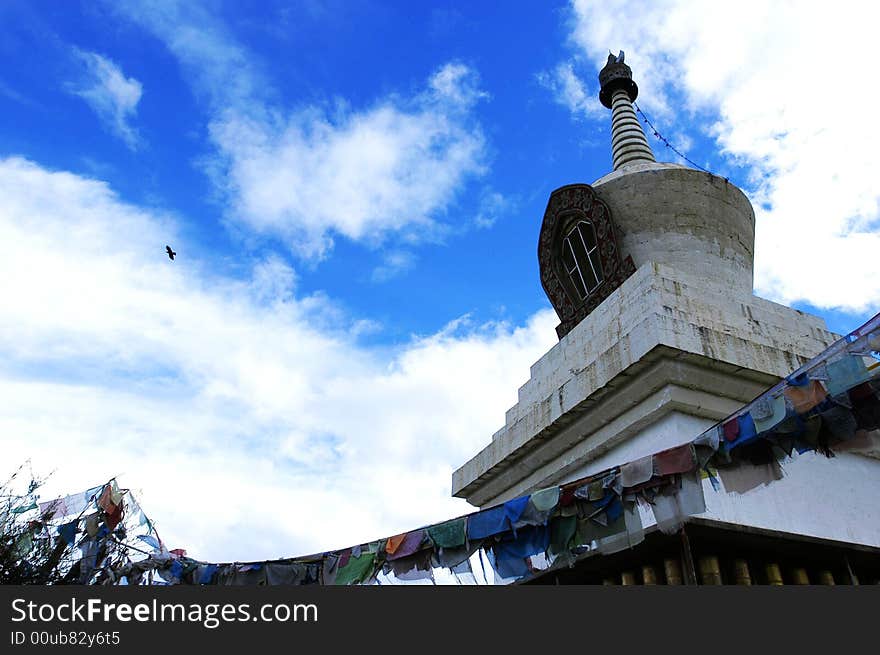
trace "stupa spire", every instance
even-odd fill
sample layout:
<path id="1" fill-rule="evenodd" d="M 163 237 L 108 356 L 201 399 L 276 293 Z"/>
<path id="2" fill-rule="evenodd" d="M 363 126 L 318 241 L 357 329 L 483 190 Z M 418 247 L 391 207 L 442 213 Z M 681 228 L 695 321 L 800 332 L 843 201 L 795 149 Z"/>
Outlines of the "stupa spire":
<path id="1" fill-rule="evenodd" d="M 624 54 L 621 50 L 618 56 L 609 53 L 608 61 L 599 74 L 600 88 L 599 99 L 604 106 L 612 110 L 612 149 L 613 169 L 616 170 L 625 164 L 633 162 L 652 162 L 656 161 L 632 105 L 638 94 L 638 87 L 632 79 L 632 72 L 630 67 L 624 63 Z"/>

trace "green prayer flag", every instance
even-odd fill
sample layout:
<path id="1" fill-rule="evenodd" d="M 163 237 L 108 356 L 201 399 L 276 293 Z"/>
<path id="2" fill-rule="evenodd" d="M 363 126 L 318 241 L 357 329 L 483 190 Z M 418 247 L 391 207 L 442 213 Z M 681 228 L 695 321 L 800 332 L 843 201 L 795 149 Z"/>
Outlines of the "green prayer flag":
<path id="1" fill-rule="evenodd" d="M 623 513 L 617 520 L 604 526 L 589 518 L 585 518 L 578 521 L 576 535 L 576 541 L 578 545 L 585 545 L 590 544 L 593 540 L 597 540 L 617 534 L 626 530 Z"/>
<path id="2" fill-rule="evenodd" d="M 530 502 L 535 509 L 542 512 L 547 512 L 555 508 L 559 499 L 560 491 L 558 486 L 555 486 L 537 491 L 530 496 Z"/>
<path id="3" fill-rule="evenodd" d="M 464 545 L 466 536 L 465 531 L 465 518 L 460 518 L 427 528 L 427 532 L 436 547 L 443 548 L 455 548 Z"/>
<path id="4" fill-rule="evenodd" d="M 570 543 L 575 534 L 577 525 L 577 516 L 566 516 L 553 518 L 550 523 L 550 541 L 549 552 L 553 555 L 563 553 L 569 550 Z"/>
<path id="5" fill-rule="evenodd" d="M 11 511 L 12 514 L 20 514 L 33 509 L 37 509 L 37 504 L 32 502 L 29 506 L 20 506 L 13 509 Z"/>
<path id="6" fill-rule="evenodd" d="M 335 584 L 338 585 L 346 585 L 361 582 L 368 578 L 373 571 L 375 562 L 375 553 L 364 552 L 358 557 L 351 556 L 345 566 L 338 569 Z"/>
<path id="7" fill-rule="evenodd" d="M 29 554 L 33 547 L 33 538 L 31 532 L 28 531 L 21 534 L 17 539 L 15 543 L 14 550 L 15 556 L 18 558 L 24 558 Z"/>
<path id="8" fill-rule="evenodd" d="M 589 494 L 588 499 L 591 501 L 596 501 L 601 500 L 604 496 L 605 492 L 603 482 L 602 480 L 596 480 L 589 485 Z"/>

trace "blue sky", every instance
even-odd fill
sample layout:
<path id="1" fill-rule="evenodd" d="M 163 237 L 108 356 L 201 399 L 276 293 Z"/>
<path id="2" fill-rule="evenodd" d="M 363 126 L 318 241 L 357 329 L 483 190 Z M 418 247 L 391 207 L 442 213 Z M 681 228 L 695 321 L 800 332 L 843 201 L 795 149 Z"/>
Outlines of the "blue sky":
<path id="1" fill-rule="evenodd" d="M 873 98 L 861 76 L 877 60 L 867 18 L 857 25 L 809 5 L 794 13 L 783 4 L 757 3 L 719 22 L 710 5 L 673 1 L 615 8 L 587 2 L 464 4 L 371 2 L 5 2 L 0 10 L 0 53 L 9 64 L 0 73 L 0 235 L 8 245 L 0 274 L 7 281 L 0 316 L 0 390 L 9 401 L 0 421 L 15 462 L 30 456 L 38 470 L 56 470 L 51 483 L 66 494 L 116 476 L 136 490 L 169 544 L 212 559 L 275 557 L 349 545 L 469 511 L 466 504 L 448 497 L 451 471 L 489 442 L 534 361 L 555 342 L 555 318 L 538 281 L 537 234 L 549 192 L 567 183 L 595 181 L 610 170 L 609 112 L 598 104 L 596 75 L 610 50 L 624 49 L 642 93 L 638 102 L 661 132 L 691 159 L 742 187 L 757 210 L 756 294 L 823 316 L 837 333 L 854 329 L 878 310 L 878 193 L 875 175 L 880 138 L 871 123 L 855 128 Z M 659 161 L 679 160 L 649 134 Z M 859 89 L 861 105 L 842 102 L 846 88 Z M 163 253 L 167 242 L 179 253 L 173 264 Z"/>

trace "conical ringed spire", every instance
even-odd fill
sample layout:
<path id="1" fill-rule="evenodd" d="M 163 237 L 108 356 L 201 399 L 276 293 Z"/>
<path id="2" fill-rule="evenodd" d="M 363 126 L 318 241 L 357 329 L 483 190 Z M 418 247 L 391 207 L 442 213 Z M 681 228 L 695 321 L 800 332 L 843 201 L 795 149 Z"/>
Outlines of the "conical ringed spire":
<path id="1" fill-rule="evenodd" d="M 638 87 L 632 79 L 632 72 L 629 66 L 624 63 L 624 54 L 621 50 L 618 56 L 609 53 L 608 61 L 599 74 L 600 86 L 599 100 L 606 107 L 612 109 L 612 147 L 613 169 L 616 170 L 625 164 L 633 162 L 652 162 L 656 161 L 632 105 L 638 94 Z"/>

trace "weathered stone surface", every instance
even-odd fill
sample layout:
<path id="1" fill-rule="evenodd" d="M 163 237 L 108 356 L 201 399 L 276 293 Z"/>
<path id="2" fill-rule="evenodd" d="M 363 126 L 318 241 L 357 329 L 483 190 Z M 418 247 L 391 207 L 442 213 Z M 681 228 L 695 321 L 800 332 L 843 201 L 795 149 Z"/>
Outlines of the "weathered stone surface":
<path id="1" fill-rule="evenodd" d="M 519 389 L 519 402 L 507 412 L 506 426 L 494 435 L 491 444 L 453 474 L 453 493 L 479 506 L 523 493 L 537 486 L 559 482 L 609 452 L 629 453 L 635 446 L 643 455 L 669 446 L 669 434 L 652 433 L 650 426 L 673 414 L 699 418 L 702 426 L 719 420 L 823 350 L 835 339 L 819 318 L 743 293 L 737 286 L 701 279 L 656 262 L 644 265 L 532 367 L 530 380 Z M 678 436 L 677 444 L 696 436 L 699 431 Z M 618 450 L 629 439 L 634 445 Z"/>
<path id="2" fill-rule="evenodd" d="M 717 176 L 673 164 L 640 162 L 629 164 L 599 179 L 592 185 L 596 193 L 609 207 L 619 234 L 622 256 L 631 255 L 637 268 L 649 262 L 661 263 L 708 279 L 723 280 L 743 293 L 751 294 L 753 281 L 754 237 L 754 213 L 748 199 L 736 186 Z"/>

